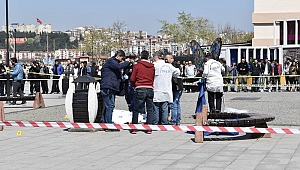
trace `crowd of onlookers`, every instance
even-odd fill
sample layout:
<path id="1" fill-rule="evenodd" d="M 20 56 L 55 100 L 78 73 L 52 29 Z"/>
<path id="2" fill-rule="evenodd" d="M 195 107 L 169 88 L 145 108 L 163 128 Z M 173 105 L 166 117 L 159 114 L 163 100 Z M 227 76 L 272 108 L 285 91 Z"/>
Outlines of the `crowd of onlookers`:
<path id="1" fill-rule="evenodd" d="M 226 64 L 226 60 L 222 59 L 219 60 L 223 66 L 225 70 L 222 74 L 224 78 L 224 92 L 230 91 L 232 92 L 249 91 L 253 92 L 272 91 L 278 91 L 282 90 L 282 79 L 280 76 L 284 75 L 285 84 L 284 85 L 286 91 L 299 91 L 300 77 L 300 64 L 297 58 L 293 59 L 287 58 L 283 64 L 278 63 L 278 60 L 271 61 L 267 60 L 254 59 L 251 64 L 247 62 L 243 57 L 240 63 L 233 62 L 230 66 Z M 30 84 L 29 95 L 33 95 L 36 92 L 42 92 L 43 94 L 54 93 L 60 93 L 58 86 L 58 80 L 60 75 L 64 73 L 68 75 L 76 76 L 85 75 L 89 75 L 93 77 L 101 78 L 101 69 L 106 60 L 101 60 L 97 63 L 95 62 L 91 63 L 84 61 L 77 63 L 74 61 L 68 60 L 66 64 L 63 65 L 56 60 L 53 66 L 47 66 L 42 62 L 39 63 L 35 61 L 26 65 L 22 63 L 24 77 L 23 75 L 24 83 L 27 79 Z M 192 61 L 181 61 L 177 60 L 172 64 L 176 67 L 179 68 L 181 77 L 183 77 L 184 90 L 187 92 L 193 92 L 198 91 L 198 87 L 194 84 L 202 74 L 203 70 L 201 69 L 197 69 Z M 7 90 L 6 89 L 7 82 L 5 73 L 7 70 L 5 61 L 0 62 L 0 89 L 0 96 L 6 95 Z M 53 78 L 52 88 L 48 88 L 48 79 Z M 128 58 L 139 59 L 139 56 L 132 54 Z M 22 89 L 24 92 L 24 84 L 22 84 Z"/>
<path id="2" fill-rule="evenodd" d="M 282 87 L 282 75 L 285 81 L 284 85 L 286 91 L 299 91 L 300 76 L 300 64 L 297 58 L 293 59 L 287 58 L 283 64 L 279 63 L 278 60 L 271 61 L 267 59 L 263 61 L 259 59 L 254 59 L 252 63 L 246 62 L 244 57 L 239 64 L 234 63 L 230 66 L 226 65 L 226 61 L 220 60 L 223 65 L 226 71 L 221 74 L 224 76 L 224 84 L 228 86 L 223 90 L 228 91 L 249 91 L 248 85 L 250 84 L 250 89 L 252 92 L 273 91 L 273 92 L 282 90 L 281 85 Z"/>
<path id="3" fill-rule="evenodd" d="M 30 85 L 29 91 L 29 95 L 33 95 L 37 92 L 40 92 L 44 94 L 52 93 L 56 94 L 60 93 L 58 82 L 58 80 L 62 74 L 70 76 L 75 76 L 75 77 L 83 75 L 89 75 L 95 77 L 100 77 L 101 73 L 100 71 L 104 61 L 101 60 L 97 66 L 95 62 L 90 66 L 88 62 L 84 61 L 79 64 L 68 59 L 67 64 L 63 65 L 58 61 L 60 60 L 55 60 L 54 66 L 47 66 L 42 62 L 33 61 L 32 63 L 25 64 L 19 61 L 18 63 L 21 63 L 22 69 L 22 75 L 23 73 L 22 79 L 21 90 L 24 92 L 25 83 L 28 82 Z M 12 76 L 7 73 L 13 70 L 15 66 L 11 64 L 7 67 L 5 61 L 0 62 L 0 96 L 5 96 L 8 92 L 12 94 Z M 52 87 L 48 87 L 48 82 L 51 77 L 53 82 Z M 9 84 L 7 84 L 7 78 L 10 78 Z M 10 87 L 8 91 L 7 85 Z"/>

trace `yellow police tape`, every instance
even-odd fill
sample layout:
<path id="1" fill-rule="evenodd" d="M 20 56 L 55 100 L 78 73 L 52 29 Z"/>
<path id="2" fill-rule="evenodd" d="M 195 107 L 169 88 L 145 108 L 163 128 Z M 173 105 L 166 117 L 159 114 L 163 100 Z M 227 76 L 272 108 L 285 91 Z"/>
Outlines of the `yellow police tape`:
<path id="1" fill-rule="evenodd" d="M 235 79 L 235 82 L 233 83 L 224 83 L 224 86 L 229 86 L 247 87 L 294 87 L 299 87 L 300 85 L 296 83 L 297 84 L 287 84 L 286 82 L 286 78 L 292 78 L 294 77 L 295 79 L 300 76 L 300 75 L 278 75 L 274 76 L 268 75 L 269 76 L 262 75 L 264 76 L 258 76 L 245 75 L 241 76 L 224 76 L 223 78 L 224 80 L 229 79 Z M 265 79 L 270 79 L 269 82 L 272 82 L 272 78 L 278 78 L 276 77 L 280 77 L 280 84 L 271 84 L 273 83 L 267 84 L 266 82 L 267 80 Z M 47 76 L 54 76 L 58 77 L 62 75 L 53 74 L 49 74 L 33 72 L 29 72 L 28 74 L 33 74 Z M 183 85 L 186 86 L 198 86 L 197 84 L 198 80 L 197 80 L 193 82 L 183 82 Z M 264 79 L 264 83 L 254 84 L 252 82 L 253 78 L 259 78 Z M 183 80 L 202 79 L 204 78 L 202 77 L 195 77 L 191 78 L 187 77 L 182 77 Z M 57 79 L 50 78 L 48 79 L 23 79 L 27 81 L 33 80 L 37 80 L 39 81 L 46 80 L 59 80 Z M 246 78 L 247 83 L 245 84 L 239 84 L 239 78 Z M 63 76 L 76 78 L 79 77 L 71 74 L 63 74 Z M 98 77 L 94 77 L 96 81 L 97 80 L 101 80 L 102 79 Z M 1 80 L 8 80 L 6 79 L 0 79 Z"/>

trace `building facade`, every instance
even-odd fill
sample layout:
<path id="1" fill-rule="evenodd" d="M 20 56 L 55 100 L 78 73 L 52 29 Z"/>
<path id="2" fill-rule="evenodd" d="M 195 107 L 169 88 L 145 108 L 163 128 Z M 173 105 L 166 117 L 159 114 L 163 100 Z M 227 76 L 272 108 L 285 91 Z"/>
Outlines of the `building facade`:
<path id="1" fill-rule="evenodd" d="M 282 45 L 298 45 L 299 35 L 299 31 L 298 27 L 300 20 L 300 10 L 299 8 L 300 4 L 300 0 L 254 0 L 254 11 L 252 15 L 252 22 L 254 26 L 254 33 L 253 46 L 259 46 Z"/>
<path id="2" fill-rule="evenodd" d="M 252 40 L 252 45 L 248 44 L 235 46 L 226 46 L 222 47 L 221 57 L 225 58 L 231 64 L 234 62 L 240 62 L 242 58 L 246 58 L 247 61 L 250 62 L 254 59 L 259 59 L 263 60 L 267 58 L 272 61 L 276 59 L 282 64 L 287 57 L 292 59 L 296 58 L 300 59 L 300 10 L 299 8 L 300 4 L 300 0 L 254 0 L 254 10 L 252 14 L 252 21 L 254 28 L 254 37 Z"/>
<path id="3" fill-rule="evenodd" d="M 37 26 L 36 26 L 33 24 L 23 24 L 15 23 L 15 25 L 9 25 L 9 26 L 8 30 L 13 32 L 15 28 L 17 32 L 34 32 L 38 34 L 41 34 L 43 32 L 47 33 L 51 33 L 52 32 L 52 28 L 51 24 L 40 24 Z M 2 31 L 6 32 L 6 25 L 3 25 L 2 27 Z"/>

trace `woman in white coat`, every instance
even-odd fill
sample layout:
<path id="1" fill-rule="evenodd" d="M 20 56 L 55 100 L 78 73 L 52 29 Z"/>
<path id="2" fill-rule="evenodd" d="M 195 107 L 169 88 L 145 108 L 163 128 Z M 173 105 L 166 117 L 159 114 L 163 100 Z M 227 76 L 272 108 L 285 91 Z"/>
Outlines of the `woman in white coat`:
<path id="1" fill-rule="evenodd" d="M 221 112 L 221 108 L 223 92 L 223 78 L 221 72 L 225 70 L 221 63 L 211 58 L 211 54 L 207 54 L 206 57 L 207 61 L 204 66 L 203 77 L 206 78 L 206 86 L 208 94 L 208 101 L 210 112 L 211 113 Z M 216 102 L 216 106 L 215 104 Z"/>

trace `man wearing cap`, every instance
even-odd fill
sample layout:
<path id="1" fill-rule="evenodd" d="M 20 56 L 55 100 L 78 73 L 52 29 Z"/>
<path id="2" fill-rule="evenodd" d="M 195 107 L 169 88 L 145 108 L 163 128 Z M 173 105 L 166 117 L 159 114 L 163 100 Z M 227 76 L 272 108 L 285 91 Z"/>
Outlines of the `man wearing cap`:
<path id="1" fill-rule="evenodd" d="M 116 52 L 114 56 L 106 60 L 106 62 L 103 66 L 101 70 L 101 73 L 102 77 L 100 85 L 101 93 L 103 96 L 105 106 L 105 110 L 102 121 L 105 123 L 113 123 L 112 118 L 113 108 L 114 110 L 115 104 L 115 96 L 119 91 L 120 85 L 121 79 L 122 81 L 121 70 L 123 69 L 129 65 L 129 58 L 127 58 L 123 63 L 122 61 L 125 56 L 124 50 L 120 50 Z"/>

